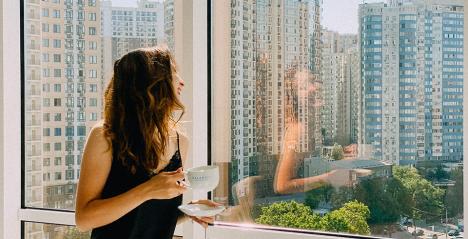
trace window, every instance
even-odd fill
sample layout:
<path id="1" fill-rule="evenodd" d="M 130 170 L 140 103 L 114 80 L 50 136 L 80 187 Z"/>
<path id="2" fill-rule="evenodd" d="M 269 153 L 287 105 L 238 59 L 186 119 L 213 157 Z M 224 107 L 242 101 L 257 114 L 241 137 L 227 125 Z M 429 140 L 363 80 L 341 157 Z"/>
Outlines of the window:
<path id="1" fill-rule="evenodd" d="M 60 107 L 61 105 L 61 99 L 59 98 L 54 98 L 54 106 L 56 107 Z"/>
<path id="2" fill-rule="evenodd" d="M 42 42 L 42 46 L 45 47 L 49 47 L 49 39 L 43 39 Z"/>
<path id="3" fill-rule="evenodd" d="M 50 143 L 44 143 L 43 146 L 43 151 L 45 152 L 49 152 L 50 150 Z"/>
<path id="4" fill-rule="evenodd" d="M 61 128 L 55 128 L 54 131 L 54 136 L 61 136 Z"/>
<path id="5" fill-rule="evenodd" d="M 66 136 L 69 137 L 70 137 L 74 136 L 74 127 L 70 126 L 67 126 L 66 129 Z"/>
<path id="6" fill-rule="evenodd" d="M 49 17 L 49 9 L 45 8 L 43 8 L 42 11 L 42 17 Z"/>
<path id="7" fill-rule="evenodd" d="M 96 35 L 96 28 L 94 27 L 89 27 L 89 35 Z"/>
<path id="8" fill-rule="evenodd" d="M 49 107 L 50 105 L 50 99 L 48 98 L 44 98 L 43 101 L 43 106 L 45 107 Z"/>
<path id="9" fill-rule="evenodd" d="M 61 166 L 61 159 L 63 158 L 59 157 L 55 157 L 54 160 L 54 165 L 57 166 Z"/>
<path id="10" fill-rule="evenodd" d="M 61 92 L 61 84 L 54 84 L 54 92 Z"/>
<path id="11" fill-rule="evenodd" d="M 45 62 L 49 62 L 49 54 L 47 53 L 43 53 L 42 56 L 42 62 L 47 63 Z"/>
<path id="12" fill-rule="evenodd" d="M 97 56 L 89 56 L 89 63 L 92 64 L 97 64 Z"/>
<path id="13" fill-rule="evenodd" d="M 59 39 L 54 39 L 53 42 L 53 47 L 56 48 L 61 48 L 61 40 Z M 48 47 L 48 42 L 47 45 Z"/>
<path id="14" fill-rule="evenodd" d="M 90 87 L 90 92 L 97 92 L 97 84 L 91 84 L 89 85 Z"/>
<path id="15" fill-rule="evenodd" d="M 55 113 L 54 116 L 54 120 L 55 122 L 60 121 L 61 121 L 61 113 Z"/>
<path id="16" fill-rule="evenodd" d="M 45 32 L 49 32 L 49 24 L 45 23 L 42 23 L 42 31 Z"/>
<path id="17" fill-rule="evenodd" d="M 95 70 L 90 70 L 89 73 L 89 78 L 97 78 L 97 71 Z"/>
<path id="18" fill-rule="evenodd" d="M 54 77 L 61 77 L 61 69 L 54 69 Z"/>
<path id="19" fill-rule="evenodd" d="M 90 41 L 89 44 L 89 50 L 96 50 L 97 48 L 97 42 L 93 41 Z"/>
<path id="20" fill-rule="evenodd" d="M 53 32 L 56 33 L 60 33 L 61 31 L 61 26 L 58 24 L 53 24 Z"/>
<path id="21" fill-rule="evenodd" d="M 441 0 L 437 6 L 425 6 L 430 1 L 420 1 L 426 15 L 417 15 L 419 10 L 407 0 L 402 6 L 389 9 L 396 15 L 385 22 L 385 5 L 363 4 L 360 18 L 348 9 L 350 15 L 356 16 L 354 33 L 345 35 L 326 24 L 332 10 L 337 11 L 341 5 L 331 3 L 333 10 L 326 6 L 331 1 L 281 1 L 279 5 L 261 1 L 243 1 L 233 0 L 220 11 L 218 2 L 212 1 L 211 31 L 212 57 L 210 67 L 200 67 L 206 59 L 201 53 L 199 62 L 183 61 L 192 68 L 203 70 L 197 75 L 192 75 L 194 88 L 189 90 L 203 95 L 211 91 L 210 121 L 204 118 L 205 100 L 182 95 L 193 107 L 188 112 L 203 112 L 192 119 L 185 114 L 183 119 L 195 125 L 188 131 L 201 134 L 211 131 L 211 153 L 204 149 L 204 141 L 192 148 L 193 158 L 206 158 L 207 152 L 220 168 L 223 176 L 219 187 L 212 195 L 215 200 L 231 207 L 230 215 L 216 218 L 221 221 L 259 223 L 277 226 L 260 209 L 285 202 L 323 219 L 325 212 L 333 212 L 357 198 L 369 209 L 372 220 L 365 221 L 372 236 L 395 236 L 398 223 L 423 222 L 428 225 L 445 214 L 447 207 L 449 222 L 458 222 L 455 213 L 461 209 L 448 204 L 446 198 L 453 199 L 455 187 L 448 186 L 436 208 L 408 208 L 408 214 L 420 209 L 418 220 L 390 217 L 393 222 L 380 222 L 381 228 L 376 227 L 375 212 L 389 213 L 389 208 L 403 211 L 383 197 L 374 197 L 381 205 L 368 202 L 365 186 L 384 185 L 376 188 L 374 195 L 389 195 L 385 182 L 379 184 L 371 177 L 392 179 L 396 173 L 392 164 L 399 162 L 402 168 L 434 152 L 440 153 L 431 162 L 452 161 L 445 157 L 464 157 L 455 151 L 463 144 L 457 134 L 444 135 L 462 128 L 441 128 L 462 122 L 447 122 L 458 119 L 453 115 L 441 116 L 437 111 L 425 112 L 426 103 L 432 102 L 430 108 L 437 108 L 435 102 L 448 111 L 461 106 L 463 77 L 457 61 L 463 42 L 463 21 L 449 17 L 458 7 L 440 7 L 449 3 Z M 22 62 L 24 93 L 23 111 L 25 122 L 22 132 L 34 132 L 28 121 L 34 114 L 39 120 L 47 114 L 60 112 L 70 123 L 44 121 L 35 126 L 39 136 L 42 128 L 65 128 L 65 135 L 56 138 L 46 136 L 34 141 L 24 137 L 24 165 L 32 165 L 35 160 L 39 167 L 25 167 L 23 206 L 73 210 L 77 182 L 83 142 L 78 135 L 78 125 L 88 131 L 101 117 L 102 105 L 94 106 L 91 99 L 101 97 L 115 58 L 136 47 L 165 42 L 171 47 L 178 44 L 173 34 L 181 24 L 172 12 L 176 6 L 164 1 L 164 27 L 158 26 L 160 17 L 144 12 L 137 18 L 155 23 L 148 32 L 139 29 L 136 38 L 155 37 L 134 44 L 127 39 L 125 26 L 116 26 L 119 21 L 134 23 L 123 9 L 109 16 L 110 30 L 100 23 L 106 16 L 97 14 L 95 22 L 77 23 L 91 18 L 90 13 L 99 12 L 104 6 L 92 0 L 65 0 L 59 5 L 52 5 L 56 0 L 24 0 L 23 29 L 31 29 L 28 24 L 56 23 L 63 22 L 65 30 L 54 34 L 24 35 L 24 58 Z M 457 48 L 454 53 L 439 51 L 450 59 L 440 59 L 440 66 L 425 70 L 431 73 L 430 82 L 421 82 L 412 75 L 400 75 L 399 63 L 424 67 L 416 54 L 399 56 L 400 46 L 395 46 L 397 55 L 386 57 L 386 34 L 397 33 L 393 44 L 408 44 L 400 47 L 415 52 L 419 51 L 417 39 L 430 39 L 433 33 L 426 37 L 414 31 L 408 33 L 409 28 L 424 25 L 427 29 L 422 34 L 443 30 L 435 44 Z M 378 157 L 381 169 L 373 169 L 370 176 L 349 174 L 344 188 L 323 184 L 308 191 L 295 187 L 301 179 L 330 172 L 330 168 L 354 163 L 360 166 L 371 167 L 368 161 L 354 162 L 362 158 Z M 25 238 L 79 237 L 72 227 L 23 222 Z M 294 154 L 292 171 L 295 180 L 283 181 L 278 189 L 276 169 L 282 170 L 280 163 L 286 150 Z M 64 54 L 64 64 L 28 64 L 31 54 L 37 63 L 42 53 L 51 54 Z M 30 37 L 38 43 L 47 37 L 64 40 L 65 48 L 48 46 L 29 50 Z M 185 43 L 204 30 L 199 18 L 207 9 L 193 13 L 193 34 L 186 34 L 188 39 L 179 39 Z M 294 143 L 286 141 L 287 129 L 293 119 L 302 123 Z M 65 165 L 50 168 L 40 164 L 42 157 L 65 157 Z M 52 84 L 52 91 L 43 91 L 38 95 L 28 94 L 33 84 Z M 213 88 L 203 92 L 206 82 L 198 82 L 199 77 L 208 78 L 204 71 L 210 68 Z M 45 5 L 53 18 L 55 8 L 65 12 L 58 19 L 40 16 Z M 114 33 L 111 50 L 107 49 L 100 32 Z M 413 92 L 400 92 L 399 86 L 405 87 L 406 82 L 414 87 Z M 56 67 L 64 70 L 63 77 L 50 77 Z M 441 98 L 430 87 L 440 80 Z M 427 180 L 434 195 L 441 195 L 433 181 Z M 65 92 L 57 94 L 53 84 L 64 84 Z M 66 145 L 58 151 L 50 152 L 57 142 Z M 39 107 L 46 97 L 54 107 Z M 210 131 L 200 126 L 200 121 L 212 123 Z M 430 173 L 422 175 L 420 165 L 415 164 L 418 174 L 426 180 Z M 438 56 L 433 48 L 420 56 Z M 34 80 L 27 76 L 34 69 L 40 75 Z M 401 70 L 410 74 L 421 72 L 419 68 Z M 20 220 L 28 221 L 24 213 L 25 209 L 21 209 Z M 202 45 L 200 49 L 183 49 L 207 53 Z M 68 137 L 67 127 L 72 127 L 73 137 Z M 432 123 L 416 122 L 430 117 Z M 394 75 L 385 71 L 396 66 Z M 96 28 L 94 36 L 90 34 L 90 26 Z M 37 183 L 27 184 L 35 175 Z M 454 77 L 452 83 L 452 74 L 461 76 L 460 81 Z M 399 137 L 389 138 L 394 130 Z M 438 26 L 430 26 L 436 17 Z M 333 231 L 338 229 L 329 227 L 321 230 Z M 406 17 L 403 12 L 417 12 Z M 67 29 L 66 21 L 72 21 L 71 27 Z M 388 24 L 396 27 L 389 33 Z M 438 75 L 437 69 L 446 69 Z M 68 161 L 74 155 L 77 161 Z M 89 56 L 97 56 L 96 62 Z"/>
<path id="22" fill-rule="evenodd" d="M 90 98 L 89 102 L 89 106 L 92 107 L 96 107 L 97 105 L 97 98 Z"/>
<path id="23" fill-rule="evenodd" d="M 52 17 L 55 18 L 60 18 L 60 10 L 53 10 L 53 14 Z"/>
<path id="24" fill-rule="evenodd" d="M 80 136 L 86 136 L 86 127 L 84 126 L 77 126 L 77 135 Z"/>
<path id="25" fill-rule="evenodd" d="M 61 62 L 61 55 L 59 54 L 54 54 L 54 62 L 59 63 Z"/>
<path id="26" fill-rule="evenodd" d="M 50 121 L 50 113 L 44 113 L 43 116 L 43 121 L 47 122 Z"/>
<path id="27" fill-rule="evenodd" d="M 89 13 L 89 15 L 88 19 L 91 21 L 96 21 L 96 13 Z"/>
<path id="28" fill-rule="evenodd" d="M 437 224 L 449 206 L 460 214 L 463 208 L 461 199 L 456 209 L 452 205 L 454 186 L 441 186 L 440 180 L 452 180 L 462 182 L 463 151 L 457 143 L 463 144 L 463 137 L 440 131 L 439 119 L 450 118 L 462 124 L 462 120 L 442 109 L 446 107 L 463 108 L 455 102 L 462 93 L 447 97 L 435 90 L 418 96 L 427 87 L 453 88 L 443 84 L 443 74 L 461 72 L 460 61 L 445 49 L 455 47 L 458 32 L 441 31 L 445 27 L 454 26 L 432 17 L 426 24 L 426 16 L 453 12 L 447 8 L 441 11 L 441 1 L 425 2 L 422 6 L 406 0 L 400 7 L 389 4 L 354 4 L 357 10 L 349 13 L 356 17 L 354 34 L 347 34 L 341 19 L 333 16 L 344 6 L 326 1 L 283 1 L 281 5 L 260 1 L 250 4 L 231 0 L 231 4 L 213 10 L 212 32 L 213 58 L 212 97 L 212 157 L 228 178 L 220 182 L 224 189 L 215 191 L 213 197 L 239 211 L 219 220 L 232 222 L 261 224 L 265 225 L 342 232 L 399 238 L 390 227 L 419 220 Z M 332 225 L 340 221 L 333 217 L 352 208 L 361 208 L 366 212 L 352 219 L 350 226 L 360 220 L 366 227 L 354 231 L 348 228 L 334 229 Z M 458 158 L 457 166 L 448 170 L 438 179 L 433 178 L 434 173 L 446 167 L 441 161 L 429 167 L 426 162 L 446 158 Z M 438 27 L 439 34 L 431 30 L 431 37 L 437 35 L 443 41 L 452 41 L 453 45 L 417 40 L 426 38 L 427 31 L 416 31 L 417 26 Z M 400 207 L 392 204 L 392 198 L 409 189 L 409 206 Z M 428 191 L 441 206 L 427 207 L 418 203 L 427 199 Z M 304 220 L 291 220 L 299 211 L 315 222 L 304 226 Z M 459 148 L 459 153 L 444 151 L 444 142 L 450 138 L 452 147 Z M 424 190 L 407 184 L 415 178 L 427 186 Z M 425 67 L 430 74 L 442 76 L 435 81 L 435 77 L 417 77 Z M 439 50 L 439 68 L 434 65 L 435 47 Z M 442 101 L 446 98 L 450 101 L 437 106 L 434 102 L 436 98 Z M 385 234 L 376 232 L 383 224 L 387 227 Z M 217 10 L 231 13 L 219 17 Z M 428 12 L 418 16 L 423 5 Z M 385 20 L 389 11 L 396 15 Z M 227 31 L 223 22 L 231 22 Z M 408 85 L 415 88 L 401 90 Z M 226 110 L 220 105 L 230 105 Z M 421 50 L 422 58 L 416 55 Z M 421 42 L 427 44 L 421 48 Z"/>
<path id="29" fill-rule="evenodd" d="M 61 147 L 62 149 L 61 144 L 60 142 L 58 143 L 54 143 L 54 151 L 61 151 Z"/>
<path id="30" fill-rule="evenodd" d="M 43 136 L 50 136 L 50 128 L 44 128 L 43 131 Z"/>

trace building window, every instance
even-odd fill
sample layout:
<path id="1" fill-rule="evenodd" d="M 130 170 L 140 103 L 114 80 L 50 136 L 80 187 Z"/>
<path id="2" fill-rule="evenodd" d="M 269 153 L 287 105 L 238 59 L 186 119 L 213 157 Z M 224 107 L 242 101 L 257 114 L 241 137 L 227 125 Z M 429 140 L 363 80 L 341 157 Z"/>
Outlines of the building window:
<path id="1" fill-rule="evenodd" d="M 90 70 L 89 73 L 89 78 L 97 78 L 97 70 Z"/>
<path id="2" fill-rule="evenodd" d="M 54 84 L 54 92 L 61 92 L 61 84 Z"/>
<path id="3" fill-rule="evenodd" d="M 89 105 L 91 107 L 96 107 L 97 105 L 97 98 L 90 98 Z"/>
<path id="4" fill-rule="evenodd" d="M 43 136 L 50 136 L 50 128 L 43 128 Z"/>
<path id="5" fill-rule="evenodd" d="M 61 31 L 61 26 L 57 24 L 53 24 L 53 32 L 56 33 L 60 33 Z"/>
<path id="6" fill-rule="evenodd" d="M 86 126 L 77 126 L 77 136 L 86 136 Z"/>
<path id="7" fill-rule="evenodd" d="M 50 105 L 50 99 L 48 98 L 43 98 L 43 106 L 45 107 L 49 107 Z"/>
<path id="8" fill-rule="evenodd" d="M 43 165 L 46 166 L 50 166 L 50 158 L 44 158 L 43 161 Z"/>
<path id="9" fill-rule="evenodd" d="M 55 113 L 54 116 L 54 121 L 59 122 L 61 121 L 61 113 Z"/>
<path id="10" fill-rule="evenodd" d="M 44 143 L 43 146 L 43 151 L 45 152 L 49 152 L 50 150 L 50 143 Z"/>
<path id="11" fill-rule="evenodd" d="M 43 8 L 42 11 L 42 17 L 49 17 L 49 9 L 47 8 Z"/>
<path id="12" fill-rule="evenodd" d="M 42 31 L 45 32 L 49 32 L 49 24 L 45 23 L 42 23 Z"/>
<path id="13" fill-rule="evenodd" d="M 42 47 L 49 47 L 49 39 L 42 39 Z"/>
<path id="14" fill-rule="evenodd" d="M 50 113 L 44 113 L 43 116 L 43 121 L 48 122 L 50 121 Z"/>
<path id="15" fill-rule="evenodd" d="M 89 35 L 96 35 L 96 27 L 89 27 Z"/>
<path id="16" fill-rule="evenodd" d="M 59 142 L 55 143 L 54 144 L 54 151 L 61 151 L 62 150 L 61 143 Z"/>
<path id="17" fill-rule="evenodd" d="M 97 92 L 97 84 L 91 84 L 89 85 L 90 87 L 90 92 Z"/>
<path id="18" fill-rule="evenodd" d="M 67 137 L 71 137 L 74 136 L 74 127 L 72 126 L 66 126 L 66 135 Z"/>
<path id="19" fill-rule="evenodd" d="M 60 10 L 53 10 L 53 12 L 52 17 L 55 18 L 60 18 Z"/>
<path id="20" fill-rule="evenodd" d="M 57 166 L 61 166 L 61 162 L 62 158 L 60 157 L 55 157 L 54 160 L 54 165 Z"/>
<path id="21" fill-rule="evenodd" d="M 54 69 L 54 77 L 61 77 L 61 69 Z"/>
<path id="22" fill-rule="evenodd" d="M 59 63 L 61 62 L 61 55 L 59 54 L 54 54 L 54 62 Z"/>
<path id="23" fill-rule="evenodd" d="M 53 42 L 53 47 L 56 48 L 61 48 L 61 40 L 59 39 L 54 39 Z"/>
<path id="24" fill-rule="evenodd" d="M 54 136 L 61 136 L 61 128 L 55 128 L 54 131 Z"/>
<path id="25" fill-rule="evenodd" d="M 96 21 L 96 13 L 89 13 L 89 19 L 88 17 L 89 21 Z"/>
<path id="26" fill-rule="evenodd" d="M 56 107 L 60 107 L 61 105 L 61 99 L 59 98 L 54 98 L 54 106 Z"/>

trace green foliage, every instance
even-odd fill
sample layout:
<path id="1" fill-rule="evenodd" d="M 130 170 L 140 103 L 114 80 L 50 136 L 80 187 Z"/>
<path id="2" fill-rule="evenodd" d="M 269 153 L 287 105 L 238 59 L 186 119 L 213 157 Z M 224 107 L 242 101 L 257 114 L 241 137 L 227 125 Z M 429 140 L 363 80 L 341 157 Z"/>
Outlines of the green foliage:
<path id="1" fill-rule="evenodd" d="M 447 205 L 448 213 L 450 217 L 458 216 L 462 216 L 463 212 L 463 169 L 461 168 L 457 168 L 450 173 L 450 179 L 454 181 L 455 181 L 455 185 L 447 188 L 447 195 L 445 199 L 445 205 Z"/>
<path id="2" fill-rule="evenodd" d="M 436 187 L 433 185 L 426 179 L 421 176 L 415 168 L 395 166 L 393 170 L 394 178 L 402 184 L 406 191 L 410 193 L 410 201 L 406 201 L 412 206 L 411 212 L 411 216 L 415 219 L 420 219 L 424 217 L 432 216 L 436 216 L 441 214 L 443 210 L 443 200 L 444 190 Z"/>
<path id="3" fill-rule="evenodd" d="M 81 232 L 77 229 L 73 227 L 66 231 L 66 232 L 63 238 L 66 239 L 89 239 L 90 237 L 90 232 Z"/>
<path id="4" fill-rule="evenodd" d="M 355 192 L 356 198 L 358 201 L 362 202 L 368 206 L 371 214 L 369 222 L 374 224 L 391 223 L 395 222 L 399 219 L 400 215 L 404 214 L 405 210 L 408 210 L 406 203 L 399 203 L 404 202 L 409 199 L 409 195 L 406 190 L 400 182 L 392 178 L 387 179 L 385 178 L 375 178 L 373 179 L 365 180 L 356 186 Z"/>
<path id="5" fill-rule="evenodd" d="M 338 143 L 335 143 L 332 149 L 331 156 L 334 160 L 340 160 L 344 158 L 344 151 L 342 146 L 337 144 Z"/>
<path id="6" fill-rule="evenodd" d="M 366 235 L 370 234 L 370 229 L 367 220 L 370 216 L 370 212 L 368 207 L 362 203 L 355 200 L 345 204 L 344 206 L 337 210 L 335 210 L 323 217 L 322 224 L 321 224 L 324 230 L 330 231 L 343 232 L 347 232 L 355 234 L 361 234 Z"/>
<path id="7" fill-rule="evenodd" d="M 311 209 L 303 204 L 298 203 L 294 201 L 289 202 L 282 202 L 274 203 L 268 206 L 262 207 L 262 214 L 256 220 L 257 223 L 275 226 L 286 227 L 298 228 L 303 229 L 316 229 L 319 227 L 320 217 L 312 213 Z"/>
<path id="8" fill-rule="evenodd" d="M 319 216 L 313 213 L 308 206 L 292 201 L 290 202 L 278 202 L 262 208 L 262 214 L 256 220 L 257 223 L 277 226 L 316 230 L 321 230 L 352 233 L 365 234 L 369 234 L 370 230 L 366 220 L 370 217 L 370 212 L 367 206 L 362 203 L 355 201 L 349 202 L 339 209 L 331 212 L 322 217 Z"/>
<path id="9" fill-rule="evenodd" d="M 332 196 L 335 191 L 332 185 L 326 185 L 316 189 L 306 192 L 305 201 L 305 205 L 306 205 L 313 209 L 318 207 L 319 203 L 322 202 L 328 202 L 330 201 Z"/>

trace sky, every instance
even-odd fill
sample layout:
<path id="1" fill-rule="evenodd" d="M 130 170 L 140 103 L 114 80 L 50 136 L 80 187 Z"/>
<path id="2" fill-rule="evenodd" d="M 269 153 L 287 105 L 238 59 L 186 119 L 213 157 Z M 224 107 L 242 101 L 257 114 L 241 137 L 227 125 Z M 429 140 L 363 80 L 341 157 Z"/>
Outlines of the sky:
<path id="1" fill-rule="evenodd" d="M 362 0 L 323 0 L 323 12 L 322 23 L 327 29 L 339 32 L 340 33 L 346 33 L 357 34 L 358 28 L 358 5 L 364 1 Z M 118 6 L 136 6 L 136 0 L 112 0 L 113 5 Z M 386 0 L 363 0 L 366 2 L 381 2 Z"/>
<path id="2" fill-rule="evenodd" d="M 329 30 L 338 31 L 336 32 L 342 33 L 357 34 L 358 28 L 358 8 L 359 4 L 363 2 L 363 0 L 323 0 L 323 10 L 322 25 Z M 364 0 L 368 3 L 375 2 L 382 2 L 385 0 Z"/>

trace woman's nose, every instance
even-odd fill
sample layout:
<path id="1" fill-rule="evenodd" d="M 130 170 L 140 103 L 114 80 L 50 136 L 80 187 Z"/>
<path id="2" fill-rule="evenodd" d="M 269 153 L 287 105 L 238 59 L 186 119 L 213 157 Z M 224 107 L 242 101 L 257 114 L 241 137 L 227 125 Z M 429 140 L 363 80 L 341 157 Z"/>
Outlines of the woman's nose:
<path id="1" fill-rule="evenodd" d="M 184 80 L 181 78 L 179 78 L 179 83 L 181 86 L 185 86 Z"/>

